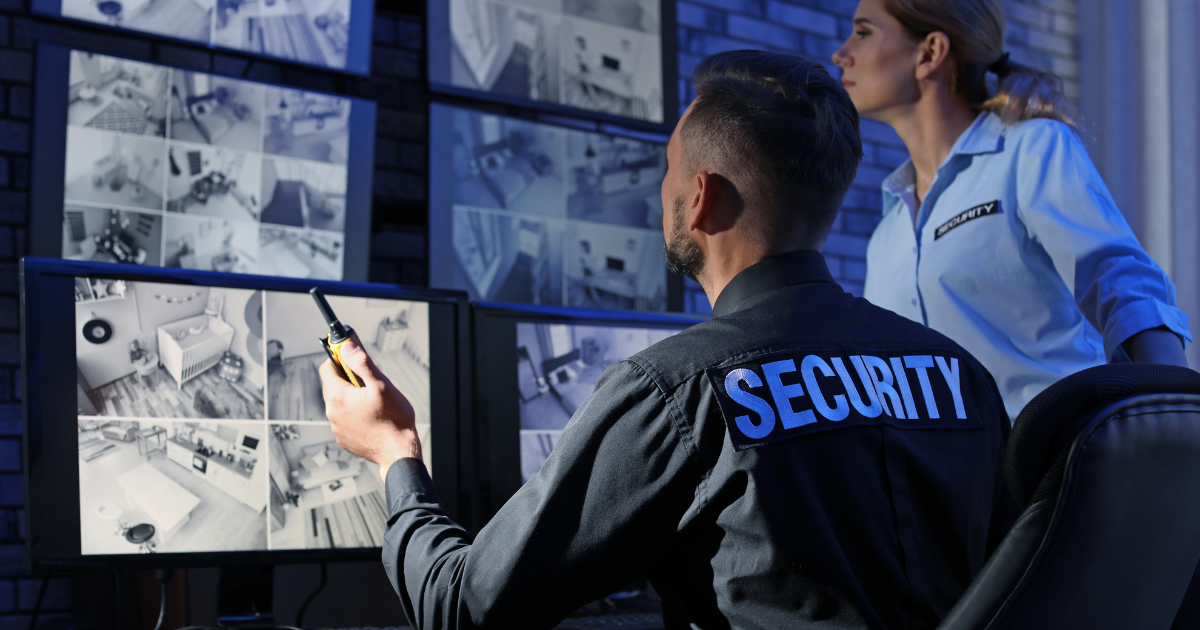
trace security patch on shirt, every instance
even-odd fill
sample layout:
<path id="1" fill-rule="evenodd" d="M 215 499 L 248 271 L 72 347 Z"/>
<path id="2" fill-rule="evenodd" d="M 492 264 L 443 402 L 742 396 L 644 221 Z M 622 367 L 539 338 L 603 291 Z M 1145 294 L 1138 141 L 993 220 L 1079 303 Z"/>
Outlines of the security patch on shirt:
<path id="1" fill-rule="evenodd" d="M 999 211 L 999 200 L 990 202 L 973 207 L 959 214 L 936 228 L 935 233 L 934 240 L 939 239 L 951 230 L 964 224 L 969 221 L 994 214 Z"/>
<path id="2" fill-rule="evenodd" d="M 717 399 L 736 451 L 823 431 L 856 426 L 887 424 L 906 429 L 966 429 L 982 427 L 981 420 L 968 414 L 968 401 L 964 401 L 960 358 L 949 354 L 909 354 L 891 351 L 858 354 L 856 350 L 810 351 L 777 352 L 746 362 L 705 370 L 717 395 Z"/>

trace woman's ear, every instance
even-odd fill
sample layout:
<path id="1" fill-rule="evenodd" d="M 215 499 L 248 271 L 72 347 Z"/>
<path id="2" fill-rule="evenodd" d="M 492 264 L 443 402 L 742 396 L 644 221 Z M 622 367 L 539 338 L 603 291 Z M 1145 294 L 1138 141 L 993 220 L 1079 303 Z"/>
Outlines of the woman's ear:
<path id="1" fill-rule="evenodd" d="M 950 55 L 950 42 L 948 36 L 939 30 L 927 35 L 918 48 L 918 54 L 916 70 L 916 79 L 925 80 L 936 74 L 944 67 L 948 67 L 947 62 Z"/>

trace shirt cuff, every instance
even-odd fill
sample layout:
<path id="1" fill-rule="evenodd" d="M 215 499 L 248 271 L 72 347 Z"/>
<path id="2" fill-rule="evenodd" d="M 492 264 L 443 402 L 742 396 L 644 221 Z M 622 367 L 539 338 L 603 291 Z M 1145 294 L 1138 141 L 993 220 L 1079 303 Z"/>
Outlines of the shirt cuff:
<path id="1" fill-rule="evenodd" d="M 402 458 L 393 463 L 387 472 L 385 490 L 389 511 L 389 520 L 403 509 L 415 503 L 425 504 L 438 503 L 432 480 L 421 460 L 414 458 Z"/>
<path id="2" fill-rule="evenodd" d="M 1126 304 L 1110 315 L 1108 330 L 1104 333 L 1105 357 L 1111 360 L 1125 341 L 1140 332 L 1164 326 L 1177 335 L 1185 345 L 1193 339 L 1190 333 L 1188 315 L 1174 307 L 1154 299 L 1143 299 Z"/>

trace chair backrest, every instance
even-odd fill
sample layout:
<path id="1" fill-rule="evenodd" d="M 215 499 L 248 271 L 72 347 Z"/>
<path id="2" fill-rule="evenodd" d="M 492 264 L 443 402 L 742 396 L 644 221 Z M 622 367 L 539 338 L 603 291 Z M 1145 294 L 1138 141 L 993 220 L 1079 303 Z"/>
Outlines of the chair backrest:
<path id="1" fill-rule="evenodd" d="M 1113 364 L 1088 369 L 1060 381 L 1031 401 L 1016 420 L 1006 453 L 1006 479 L 1014 499 L 1024 508 L 1020 517 L 940 626 L 941 630 L 995 630 L 1011 628 L 1054 628 L 1058 630 L 1169 629 L 1200 559 L 1200 373 L 1180 367 L 1136 364 Z"/>

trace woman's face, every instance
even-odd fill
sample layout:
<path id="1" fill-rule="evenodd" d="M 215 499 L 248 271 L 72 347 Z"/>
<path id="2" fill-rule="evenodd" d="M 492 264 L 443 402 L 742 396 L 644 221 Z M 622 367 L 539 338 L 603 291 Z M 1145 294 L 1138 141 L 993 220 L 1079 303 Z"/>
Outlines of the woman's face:
<path id="1" fill-rule="evenodd" d="M 843 70 L 842 83 L 861 115 L 887 122 L 889 111 L 916 101 L 920 95 L 915 74 L 920 42 L 912 40 L 898 21 L 884 8 L 883 0 L 860 0 L 853 21 L 853 31 L 843 44 L 833 55 L 832 60 Z"/>

